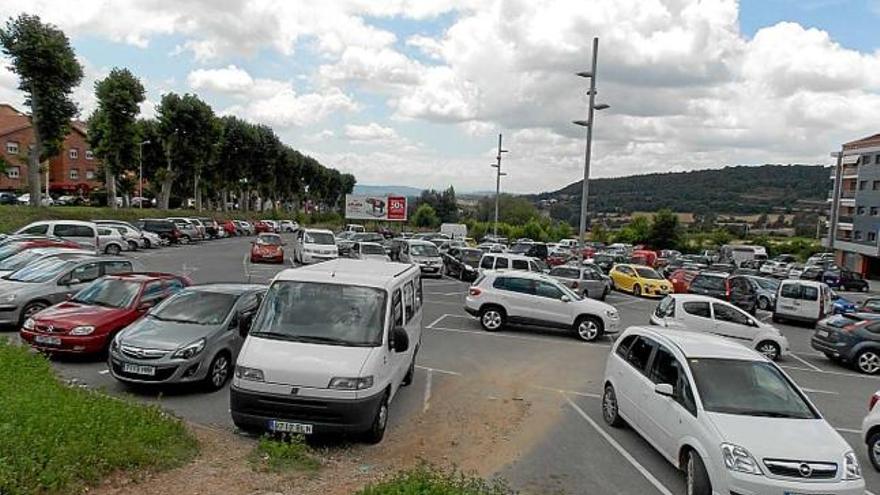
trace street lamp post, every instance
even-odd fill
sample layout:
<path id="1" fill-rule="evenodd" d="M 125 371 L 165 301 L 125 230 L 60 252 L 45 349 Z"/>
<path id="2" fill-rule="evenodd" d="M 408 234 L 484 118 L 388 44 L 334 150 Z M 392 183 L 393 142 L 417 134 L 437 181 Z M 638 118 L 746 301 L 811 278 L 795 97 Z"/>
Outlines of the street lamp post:
<path id="1" fill-rule="evenodd" d="M 502 149 L 502 134 L 499 133 L 498 138 L 498 149 L 495 164 L 491 164 L 492 167 L 497 169 L 496 176 L 496 185 L 495 206 L 494 215 L 493 236 L 497 243 L 498 231 L 499 204 L 500 188 L 500 178 L 508 174 L 501 172 L 501 165 L 502 153 L 506 153 L 509 151 Z"/>
<path id="2" fill-rule="evenodd" d="M 579 72 L 575 75 L 590 79 L 590 87 L 588 93 L 588 115 L 586 121 L 582 120 L 573 121 L 574 124 L 581 126 L 586 127 L 586 144 L 584 168 L 584 174 L 582 186 L 582 194 L 580 218 L 579 239 L 579 249 L 578 258 L 579 266 L 583 265 L 584 248 L 586 228 L 588 197 L 588 186 L 590 170 L 591 154 L 591 145 L 595 110 L 602 110 L 610 107 L 606 104 L 595 104 L 596 88 L 597 60 L 598 54 L 598 37 L 593 38 L 591 72 Z"/>
<path id="3" fill-rule="evenodd" d="M 146 140 L 139 143 L 139 199 L 138 204 L 141 209 L 143 208 L 143 203 L 144 199 L 143 194 L 143 145 L 147 144 L 151 144 L 151 141 Z"/>

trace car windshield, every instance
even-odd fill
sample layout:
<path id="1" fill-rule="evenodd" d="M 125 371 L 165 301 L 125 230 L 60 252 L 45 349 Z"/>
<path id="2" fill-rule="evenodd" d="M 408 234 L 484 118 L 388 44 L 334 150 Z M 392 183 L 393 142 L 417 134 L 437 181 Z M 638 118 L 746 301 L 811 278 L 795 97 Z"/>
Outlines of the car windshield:
<path id="1" fill-rule="evenodd" d="M 335 245 L 335 239 L 333 234 L 324 232 L 308 232 L 304 234 L 305 242 L 309 244 L 326 245 Z"/>
<path id="2" fill-rule="evenodd" d="M 41 283 L 52 279 L 66 269 L 70 267 L 70 262 L 63 259 L 53 258 L 36 262 L 26 266 L 8 275 L 6 279 L 14 281 L 34 283 Z"/>
<path id="3" fill-rule="evenodd" d="M 757 282 L 757 283 L 762 289 L 769 290 L 775 292 L 778 288 L 780 284 L 779 280 L 775 280 L 763 278 L 754 278 L 753 280 Z"/>
<path id="4" fill-rule="evenodd" d="M 520 254 L 528 252 L 532 246 L 532 244 L 526 243 L 518 243 L 511 247 L 509 251 L 514 254 Z"/>
<path id="5" fill-rule="evenodd" d="M 150 318 L 162 321 L 203 325 L 217 325 L 223 322 L 233 307 L 238 297 L 236 294 L 198 290 L 184 290 L 169 298 L 149 313 Z"/>
<path id="6" fill-rule="evenodd" d="M 649 279 L 661 280 L 664 278 L 657 272 L 653 268 L 638 267 L 634 269 L 636 270 L 640 278 Z"/>
<path id="7" fill-rule="evenodd" d="M 14 271 L 43 256 L 47 253 L 43 251 L 37 250 L 26 250 L 20 252 L 0 261 L 0 270 L 7 271 Z"/>
<path id="8" fill-rule="evenodd" d="M 385 250 L 381 245 L 375 244 L 361 244 L 361 253 L 369 255 L 385 255 Z"/>
<path id="9" fill-rule="evenodd" d="M 11 243 L 0 247 L 0 260 L 3 260 L 20 252 L 23 248 L 19 244 L 15 243 Z"/>
<path id="10" fill-rule="evenodd" d="M 250 335 L 260 337 L 311 343 L 350 346 L 374 347 L 382 344 L 386 300 L 386 293 L 380 289 L 357 286 L 289 281 L 278 281 L 271 286 Z"/>
<path id="11" fill-rule="evenodd" d="M 108 279 L 99 279 L 83 289 L 74 296 L 71 301 L 83 304 L 117 308 L 124 308 L 129 306 L 137 296 L 141 287 L 141 282 L 110 278 Z"/>
<path id="12" fill-rule="evenodd" d="M 462 252 L 461 261 L 467 264 L 474 266 L 479 263 L 483 253 L 479 250 L 468 250 Z"/>
<path id="13" fill-rule="evenodd" d="M 439 256 L 439 252 L 436 246 L 432 245 L 424 244 L 412 244 L 410 247 L 411 254 L 414 256 L 425 257 L 435 257 Z"/>
<path id="14" fill-rule="evenodd" d="M 782 418 L 818 419 L 818 415 L 789 380 L 770 362 L 729 359 L 713 359 L 691 358 L 689 363 L 704 409 L 709 412 L 740 415 Z"/>
<path id="15" fill-rule="evenodd" d="M 278 246 L 282 244 L 282 240 L 280 236 L 276 235 L 260 235 L 258 238 L 258 243 L 266 245 L 271 245 Z"/>

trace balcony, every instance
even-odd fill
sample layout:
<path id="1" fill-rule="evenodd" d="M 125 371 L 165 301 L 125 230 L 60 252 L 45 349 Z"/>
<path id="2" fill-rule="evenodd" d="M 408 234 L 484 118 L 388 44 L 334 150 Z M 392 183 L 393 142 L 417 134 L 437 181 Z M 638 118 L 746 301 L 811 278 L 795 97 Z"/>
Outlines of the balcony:
<path id="1" fill-rule="evenodd" d="M 855 199 L 855 198 L 857 191 L 856 189 L 842 189 L 841 192 L 840 198 L 843 199 Z"/>
<path id="2" fill-rule="evenodd" d="M 851 225 L 853 222 L 854 218 L 853 216 L 845 215 L 838 215 L 838 224 L 847 224 Z"/>
<path id="3" fill-rule="evenodd" d="M 858 178 L 859 170 L 857 166 L 844 166 L 841 173 L 841 179 L 847 179 Z"/>

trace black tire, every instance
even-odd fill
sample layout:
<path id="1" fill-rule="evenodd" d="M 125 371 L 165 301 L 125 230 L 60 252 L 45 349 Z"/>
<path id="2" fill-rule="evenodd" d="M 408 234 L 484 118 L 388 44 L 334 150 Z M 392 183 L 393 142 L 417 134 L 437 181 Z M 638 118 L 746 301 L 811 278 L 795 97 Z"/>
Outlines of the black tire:
<path id="1" fill-rule="evenodd" d="M 867 285 L 865 285 L 860 288 L 861 292 L 868 292 L 869 288 Z"/>
<path id="2" fill-rule="evenodd" d="M 703 462 L 699 455 L 694 450 L 688 452 L 685 466 L 686 488 L 687 495 L 712 495 L 712 490 L 711 483 Z"/>
<path id="3" fill-rule="evenodd" d="M 479 315 L 482 328 L 487 331 L 494 332 L 503 329 L 506 323 L 506 312 L 499 306 L 490 305 L 481 308 Z"/>
<path id="4" fill-rule="evenodd" d="M 603 290 L 602 294 L 599 299 L 601 301 L 605 301 L 610 291 L 607 287 Z"/>
<path id="5" fill-rule="evenodd" d="M 128 241 L 128 245 L 129 245 L 131 251 L 137 251 L 139 246 L 138 245 L 135 241 Z"/>
<path id="6" fill-rule="evenodd" d="M 105 247 L 105 254 L 115 256 L 120 254 L 121 250 L 121 249 L 118 245 L 114 244 L 110 244 Z"/>
<path id="7" fill-rule="evenodd" d="M 759 296 L 757 305 L 758 309 L 764 310 L 766 311 L 770 310 L 770 303 L 769 298 L 765 297 L 760 297 Z"/>
<path id="8" fill-rule="evenodd" d="M 781 356 L 781 350 L 778 344 L 774 342 L 769 340 L 765 340 L 758 343 L 756 347 L 756 351 L 773 361 L 778 361 Z"/>
<path id="9" fill-rule="evenodd" d="M 642 293 L 642 292 L 641 288 L 639 284 L 634 284 L 632 290 L 632 294 L 636 297 L 641 297 Z"/>
<path id="10" fill-rule="evenodd" d="M 229 356 L 226 352 L 219 352 L 211 362 L 204 380 L 204 387 L 209 391 L 215 391 L 221 389 L 229 379 L 231 375 L 231 360 Z"/>
<path id="11" fill-rule="evenodd" d="M 371 444 L 377 444 L 381 442 L 383 438 L 387 427 L 388 413 L 388 394 L 386 393 L 380 402 L 374 417 L 371 427 L 364 435 L 364 442 Z"/>
<path id="12" fill-rule="evenodd" d="M 187 245 L 191 243 L 191 238 L 187 235 L 183 235 L 179 240 L 179 244 Z"/>
<path id="13" fill-rule="evenodd" d="M 604 327 L 602 320 L 600 318 L 593 316 L 581 316 L 576 321 L 573 328 L 575 335 L 581 340 L 587 342 L 593 342 L 603 335 Z"/>
<path id="14" fill-rule="evenodd" d="M 618 403 L 616 397 L 616 393 L 612 385 L 609 384 L 605 386 L 602 401 L 602 416 L 606 424 L 612 427 L 622 427 L 625 421 L 620 417 L 619 412 Z"/>
<path id="15" fill-rule="evenodd" d="M 783 318 L 774 313 L 771 318 L 774 323 L 781 323 L 783 320 Z"/>
<path id="16" fill-rule="evenodd" d="M 25 321 L 32 316 L 38 312 L 48 307 L 48 304 L 39 301 L 27 304 L 23 309 L 20 317 L 19 326 L 23 326 Z"/>
<path id="17" fill-rule="evenodd" d="M 149 249 L 153 247 L 151 244 L 150 240 L 148 238 L 144 238 L 144 241 L 145 249 Z"/>
<path id="18" fill-rule="evenodd" d="M 829 352 L 825 352 L 824 354 L 826 358 L 833 362 L 838 363 L 841 361 L 841 358 Z"/>
<path id="19" fill-rule="evenodd" d="M 880 431 L 871 434 L 867 440 L 868 456 L 876 471 L 880 471 Z"/>
<path id="20" fill-rule="evenodd" d="M 853 363 L 858 371 L 864 374 L 874 375 L 880 372 L 880 351 L 873 349 L 867 349 L 858 353 Z"/>

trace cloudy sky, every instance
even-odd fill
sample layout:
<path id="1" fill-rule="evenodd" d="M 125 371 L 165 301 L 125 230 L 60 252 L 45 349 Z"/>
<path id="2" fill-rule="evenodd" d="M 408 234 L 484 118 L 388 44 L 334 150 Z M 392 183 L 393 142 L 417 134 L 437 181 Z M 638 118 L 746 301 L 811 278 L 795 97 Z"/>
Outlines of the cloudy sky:
<path id="1" fill-rule="evenodd" d="M 600 37 L 599 100 L 612 106 L 598 114 L 595 133 L 593 177 L 604 177 L 760 163 L 828 163 L 828 153 L 845 141 L 880 132 L 880 35 L 880 0 L 276 0 L 4 0 L 0 5 L 1 17 L 34 12 L 65 30 L 86 70 L 86 79 L 76 95 L 84 117 L 95 107 L 91 86 L 114 66 L 125 66 L 141 77 L 149 93 L 143 111 L 149 116 L 164 92 L 196 92 L 219 112 L 271 125 L 284 141 L 329 165 L 356 174 L 359 183 L 478 190 L 494 189 L 493 162 L 498 132 L 505 136 L 505 190 L 530 193 L 564 186 L 583 174 L 584 131 L 569 122 L 585 117 L 586 81 L 572 74 L 589 66 L 591 38 Z M 0 68 L 0 100 L 21 104 L 14 74 Z"/>

